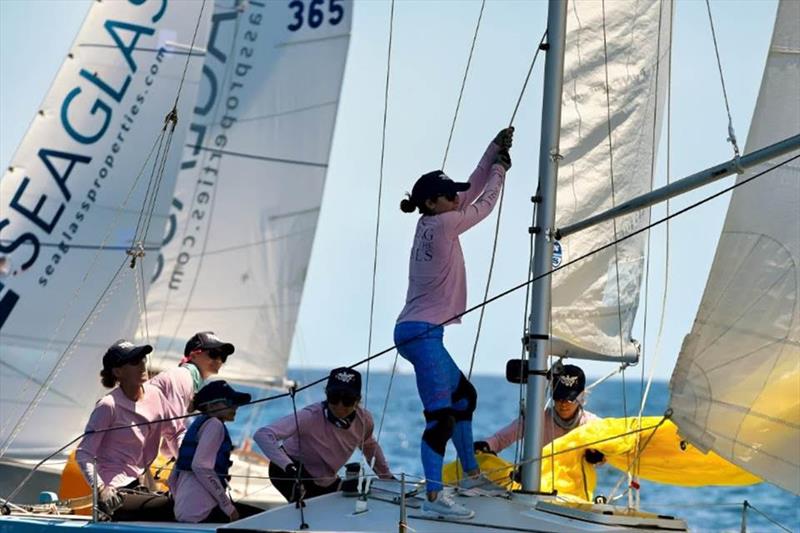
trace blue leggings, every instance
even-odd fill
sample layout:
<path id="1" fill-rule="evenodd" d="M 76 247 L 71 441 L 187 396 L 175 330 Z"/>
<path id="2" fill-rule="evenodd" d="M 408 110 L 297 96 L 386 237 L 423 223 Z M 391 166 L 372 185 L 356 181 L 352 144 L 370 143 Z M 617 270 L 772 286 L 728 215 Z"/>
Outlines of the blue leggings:
<path id="1" fill-rule="evenodd" d="M 447 441 L 452 439 L 464 472 L 478 469 L 473 450 L 472 417 L 478 399 L 475 390 L 457 366 L 443 344 L 444 327 L 424 322 L 402 322 L 395 325 L 394 340 L 400 355 L 414 366 L 418 390 L 425 410 L 426 428 L 421 441 L 421 456 L 426 479 L 426 492 L 439 492 L 442 488 L 441 480 L 444 454 Z"/>

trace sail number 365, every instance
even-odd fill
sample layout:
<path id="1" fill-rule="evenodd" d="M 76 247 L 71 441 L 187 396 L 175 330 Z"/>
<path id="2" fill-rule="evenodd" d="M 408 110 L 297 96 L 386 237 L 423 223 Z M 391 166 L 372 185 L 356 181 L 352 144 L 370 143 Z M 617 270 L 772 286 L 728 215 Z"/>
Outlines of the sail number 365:
<path id="1" fill-rule="evenodd" d="M 341 4 L 342 0 L 311 0 L 307 3 L 302 0 L 293 0 L 287 5 L 293 12 L 294 21 L 286 27 L 291 31 L 297 31 L 307 24 L 310 28 L 315 29 L 321 26 L 326 20 L 326 15 L 328 16 L 327 23 L 331 25 L 337 25 L 344 19 L 344 8 Z M 327 3 L 327 14 L 324 8 Z"/>

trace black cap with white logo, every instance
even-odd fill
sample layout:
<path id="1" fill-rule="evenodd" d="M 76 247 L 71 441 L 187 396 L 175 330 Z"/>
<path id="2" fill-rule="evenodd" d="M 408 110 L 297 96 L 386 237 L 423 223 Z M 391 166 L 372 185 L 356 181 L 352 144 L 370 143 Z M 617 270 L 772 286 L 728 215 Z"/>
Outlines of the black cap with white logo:
<path id="1" fill-rule="evenodd" d="M 103 357 L 103 366 L 108 369 L 120 367 L 130 362 L 137 361 L 146 357 L 154 349 L 149 345 L 136 345 L 124 339 L 120 339 L 113 344 L 106 352 Z"/>
<path id="2" fill-rule="evenodd" d="M 205 332 L 199 332 L 192 336 L 186 344 L 183 355 L 188 356 L 193 350 L 206 350 L 210 352 L 215 352 L 227 355 L 231 354 L 236 350 L 233 344 L 224 342 L 220 339 L 210 330 Z"/>
<path id="3" fill-rule="evenodd" d="M 326 387 L 326 393 L 337 392 L 344 393 L 356 397 L 361 397 L 361 375 L 358 371 L 345 367 L 340 367 L 334 369 L 330 372 Z"/>
<path id="4" fill-rule="evenodd" d="M 554 400 L 566 400 L 573 401 L 577 399 L 584 390 L 586 380 L 585 375 L 580 367 L 573 365 L 563 365 L 560 372 L 556 373 L 553 377 L 553 389 L 552 396 Z"/>

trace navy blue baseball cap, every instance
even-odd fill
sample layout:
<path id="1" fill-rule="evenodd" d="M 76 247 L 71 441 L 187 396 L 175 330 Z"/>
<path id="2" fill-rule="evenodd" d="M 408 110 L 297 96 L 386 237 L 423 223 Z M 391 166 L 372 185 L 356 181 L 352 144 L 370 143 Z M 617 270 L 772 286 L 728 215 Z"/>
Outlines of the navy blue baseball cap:
<path id="1" fill-rule="evenodd" d="M 553 389 L 552 396 L 554 400 L 564 400 L 573 401 L 577 399 L 584 390 L 586 380 L 585 375 L 580 367 L 573 365 L 563 365 L 560 372 L 556 373 L 553 377 Z"/>
<path id="2" fill-rule="evenodd" d="M 252 398 L 250 394 L 235 391 L 225 380 L 214 380 L 203 386 L 196 394 L 194 398 L 194 405 L 198 407 L 217 401 L 228 401 L 231 405 L 240 406 L 249 403 Z"/>
<path id="3" fill-rule="evenodd" d="M 435 198 L 439 196 L 444 196 L 453 197 L 459 192 L 467 191 L 471 185 L 469 182 L 456 182 L 451 179 L 441 170 L 436 170 L 423 175 L 417 180 L 412 189 L 411 200 L 418 207 L 423 205 L 426 200 Z"/>
<path id="4" fill-rule="evenodd" d="M 108 369 L 120 367 L 130 362 L 139 360 L 144 358 L 153 351 L 152 345 L 136 345 L 131 342 L 124 339 L 120 339 L 113 344 L 106 352 L 103 357 L 103 366 Z"/>

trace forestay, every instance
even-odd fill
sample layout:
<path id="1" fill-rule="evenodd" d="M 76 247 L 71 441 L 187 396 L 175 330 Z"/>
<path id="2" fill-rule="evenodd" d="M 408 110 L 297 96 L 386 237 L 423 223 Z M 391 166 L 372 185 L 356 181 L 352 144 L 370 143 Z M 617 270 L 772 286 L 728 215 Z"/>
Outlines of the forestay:
<path id="1" fill-rule="evenodd" d="M 651 0 L 604 2 L 577 0 L 569 4 L 568 12 L 560 150 L 561 156 L 557 196 L 556 228 L 584 219 L 652 189 L 651 171 L 658 139 L 659 118 L 668 78 L 668 58 L 672 3 Z M 646 237 L 643 233 L 560 271 L 553 276 L 552 325 L 554 336 L 600 358 L 636 354 L 629 337 L 639 301 Z M 617 220 L 615 227 L 613 222 L 603 223 L 555 243 L 553 265 L 569 262 L 649 223 L 649 209 Z"/>
<path id="2" fill-rule="evenodd" d="M 94 2 L 80 31 L 30 127 L 0 183 L 0 395 L 0 455 L 11 459 L 41 458 L 80 434 L 96 400 L 102 394 L 99 377 L 103 352 L 116 338 L 133 336 L 138 319 L 136 278 L 140 273 L 127 267 L 126 250 L 131 246 L 156 155 L 151 158 L 137 183 L 136 179 L 162 129 L 165 117 L 174 104 L 196 26 L 198 43 L 205 43 L 208 17 L 199 20 L 202 2 Z M 164 227 L 181 150 L 173 150 L 164 167 L 165 171 L 144 247 L 155 249 Z M 196 95 L 202 61 L 200 52 L 190 55 L 178 111 L 180 117 L 188 117 Z M 181 145 L 188 121 L 181 121 L 173 137 Z M 148 272 L 153 269 L 156 254 L 151 252 L 143 259 Z M 109 283 L 111 288 L 90 319 L 91 313 Z"/>
<path id="3" fill-rule="evenodd" d="M 216 4 L 200 93 L 193 115 L 157 272 L 147 300 L 146 313 L 151 339 L 156 342 L 155 360 L 161 369 L 177 363 L 187 339 L 195 332 L 209 330 L 236 344 L 236 352 L 222 371 L 227 379 L 280 385 L 284 377 L 318 218 L 349 40 L 353 4 L 349 0 L 239 3 L 228 0 Z"/>
<path id="4" fill-rule="evenodd" d="M 706 288 L 691 332 L 686 338 L 670 382 L 672 415 L 682 435 L 702 449 L 711 449 L 749 472 L 800 495 L 800 319 L 800 164 L 794 161 L 734 190 Z M 797 92 L 800 82 L 800 2 L 781 2 L 746 148 L 748 153 L 800 132 L 800 100 Z M 768 169 L 779 161 L 767 162 L 738 177 L 738 183 Z"/>

